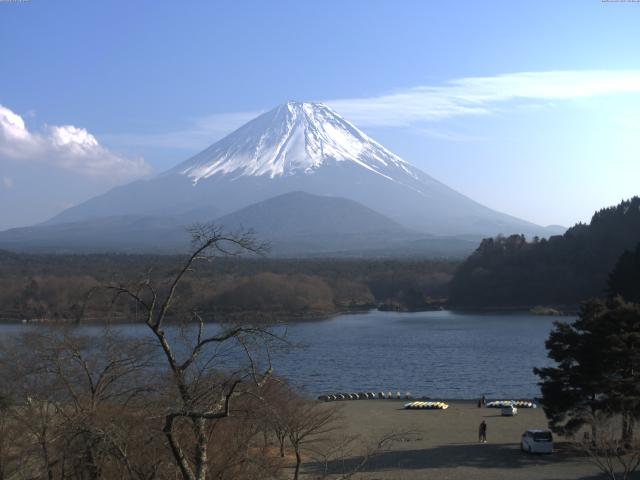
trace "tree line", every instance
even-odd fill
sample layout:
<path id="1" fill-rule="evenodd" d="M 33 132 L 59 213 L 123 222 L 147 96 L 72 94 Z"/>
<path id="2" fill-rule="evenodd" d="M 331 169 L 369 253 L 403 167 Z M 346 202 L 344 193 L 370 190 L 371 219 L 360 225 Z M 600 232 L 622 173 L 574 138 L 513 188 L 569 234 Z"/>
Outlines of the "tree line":
<path id="1" fill-rule="evenodd" d="M 640 242 L 634 250 L 625 251 L 620 257 L 608 277 L 606 297 L 587 300 L 582 306 L 578 318 L 571 323 L 557 322 L 546 343 L 549 358 L 555 362 L 553 366 L 534 369 L 535 373 L 539 376 L 544 408 L 551 428 L 557 433 L 574 437 L 582 433 L 578 443 L 596 465 L 613 480 L 620 470 L 624 479 L 631 478 L 640 463 L 640 441 L 634 429 L 640 418 Z"/>
<path id="2" fill-rule="evenodd" d="M 221 258 L 203 266 L 181 284 L 177 294 L 183 307 L 188 310 L 197 309 L 210 317 L 255 317 L 259 314 L 305 317 L 321 316 L 343 311 L 372 308 L 380 305 L 395 309 L 421 309 L 440 301 L 447 296 L 448 285 L 457 263 L 445 261 L 333 260 L 305 260 L 258 258 Z M 95 300 L 85 312 L 85 291 L 100 284 L 130 282 L 145 270 L 156 283 L 168 280 L 175 265 L 185 259 L 179 256 L 107 254 L 85 255 L 40 255 L 0 252 L 0 319 L 43 319 L 55 321 L 76 321 L 80 316 L 102 318 L 108 313 L 112 318 L 127 321 L 136 316 L 135 306 L 120 302 L 113 306 L 107 296 L 101 301 Z"/>
<path id="3" fill-rule="evenodd" d="M 640 240 L 640 197 L 634 197 L 613 207 L 602 209 L 594 214 L 589 224 L 580 223 L 571 228 L 562 236 L 553 236 L 548 239 L 535 238 L 528 240 L 522 235 L 484 239 L 478 248 L 457 270 L 451 282 L 450 299 L 452 305 L 470 307 L 521 307 L 528 308 L 539 305 L 578 306 L 583 299 L 600 296 L 606 293 L 608 275 L 621 254 L 626 250 L 632 250 Z"/>

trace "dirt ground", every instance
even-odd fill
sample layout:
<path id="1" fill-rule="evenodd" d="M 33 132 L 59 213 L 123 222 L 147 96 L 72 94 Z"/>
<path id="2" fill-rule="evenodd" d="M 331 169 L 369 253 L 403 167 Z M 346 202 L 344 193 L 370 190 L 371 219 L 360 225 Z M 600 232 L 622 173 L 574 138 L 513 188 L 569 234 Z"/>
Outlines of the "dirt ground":
<path id="1" fill-rule="evenodd" d="M 521 409 L 516 417 L 501 417 L 499 409 L 477 408 L 476 402 L 450 401 L 448 410 L 403 410 L 404 402 L 384 400 L 339 401 L 344 429 L 340 435 L 358 434 L 374 443 L 388 433 L 414 431 L 412 435 L 401 435 L 402 440 L 393 442 L 386 450 L 372 457 L 356 478 L 377 479 L 440 479 L 445 480 L 496 479 L 536 479 L 555 480 L 576 479 L 593 480 L 603 478 L 595 467 L 584 458 L 571 451 L 570 445 L 557 437 L 555 452 L 550 455 L 532 455 L 520 451 L 520 436 L 527 428 L 546 428 L 546 421 L 542 409 Z M 356 455 L 329 466 L 334 472 L 345 471 L 360 461 Z M 487 444 L 478 444 L 478 426 L 483 419 L 487 424 Z M 305 469 L 311 476 L 324 466 L 310 462 Z"/>

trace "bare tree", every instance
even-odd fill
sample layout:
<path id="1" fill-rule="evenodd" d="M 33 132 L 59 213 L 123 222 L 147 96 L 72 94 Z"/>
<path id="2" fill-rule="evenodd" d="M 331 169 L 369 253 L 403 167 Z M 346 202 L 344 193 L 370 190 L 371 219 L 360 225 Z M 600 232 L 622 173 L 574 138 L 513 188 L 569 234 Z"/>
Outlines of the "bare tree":
<path id="1" fill-rule="evenodd" d="M 3 349 L 0 361 L 0 370 L 7 385 L 18 399 L 11 411 L 10 423 L 20 432 L 13 440 L 24 458 L 29 459 L 29 465 L 21 468 L 34 475 L 51 479 L 78 476 L 82 478 L 96 479 L 122 471 L 130 478 L 145 478 L 136 474 L 128 456 L 128 451 L 133 437 L 128 425 L 135 424 L 142 410 L 133 404 L 153 388 L 143 380 L 148 376 L 148 353 L 141 343 L 121 338 L 106 330 L 97 342 L 92 338 L 62 329 L 51 329 L 44 332 L 30 332 L 14 340 L 11 346 Z M 138 440 L 143 429 L 136 431 Z M 147 437 L 154 435 L 146 429 Z"/>
<path id="2" fill-rule="evenodd" d="M 335 406 L 323 404 L 314 401 L 310 401 L 300 398 L 293 398 L 285 415 L 287 437 L 295 455 L 295 463 L 293 479 L 298 480 L 304 452 L 311 449 L 314 444 L 327 440 L 327 435 L 337 429 L 336 422 L 338 418 L 338 412 Z"/>
<path id="3" fill-rule="evenodd" d="M 260 423 L 264 438 L 265 447 L 269 444 L 270 438 L 274 436 L 280 458 L 285 458 L 285 450 L 288 440 L 288 418 L 292 410 L 292 400 L 297 399 L 297 392 L 295 392 L 288 386 L 286 382 L 278 378 L 271 378 L 265 385 L 263 392 L 263 401 L 261 405 L 260 419 Z"/>
<path id="4" fill-rule="evenodd" d="M 0 480 L 5 480 L 7 477 L 7 467 L 11 460 L 9 440 L 10 434 L 10 419 L 8 414 L 11 407 L 9 399 L 0 393 Z"/>
<path id="5" fill-rule="evenodd" d="M 295 456 L 293 479 L 299 479 L 305 459 L 311 460 L 314 466 L 313 471 L 308 473 L 309 478 L 328 478 L 347 479 L 352 477 L 362 470 L 374 456 L 395 441 L 411 436 L 415 432 L 397 432 L 389 433 L 374 441 L 364 439 L 359 435 L 345 435 L 342 431 L 340 411 L 337 405 L 316 402 L 306 399 L 282 380 L 277 379 L 269 382 L 264 393 L 263 422 L 264 426 L 275 438 L 281 459 L 285 457 L 285 452 L 289 447 Z"/>
<path id="6" fill-rule="evenodd" d="M 172 309 L 178 287 L 198 261 L 211 259 L 217 255 L 231 256 L 246 253 L 261 253 L 265 246 L 256 242 L 251 233 L 227 234 L 219 226 L 200 226 L 192 228 L 193 251 L 170 281 L 165 291 L 157 287 L 147 278 L 134 288 L 123 286 L 110 286 L 106 288 L 115 292 L 116 296 L 129 298 L 143 315 L 143 320 L 156 339 L 170 373 L 170 379 L 175 397 L 173 403 L 165 412 L 162 430 L 182 478 L 186 480 L 206 480 L 209 464 L 208 457 L 211 440 L 211 423 L 230 416 L 232 412 L 232 399 L 242 395 L 256 395 L 256 389 L 247 388 L 248 383 L 260 387 L 271 376 L 271 367 L 267 357 L 267 365 L 259 372 L 257 358 L 261 346 L 268 353 L 268 346 L 273 337 L 265 328 L 250 326 L 234 326 L 227 328 L 218 328 L 213 334 L 207 331 L 203 318 L 198 312 L 192 312 L 188 323 L 195 327 L 180 339 L 172 336 L 166 331 L 166 325 Z M 229 350 L 230 346 L 243 354 L 245 361 L 238 365 L 240 359 Z M 234 362 L 224 362 L 230 358 L 235 359 L 235 369 L 229 367 Z"/>
<path id="7" fill-rule="evenodd" d="M 577 449 L 588 457 L 589 461 L 611 480 L 629 480 L 640 465 L 640 440 L 630 440 L 620 433 L 620 424 L 625 421 L 618 416 L 603 412 L 598 412 L 590 417 L 589 423 L 593 431 L 597 431 L 597 436 L 593 437 L 587 434 L 576 444 Z"/>
<path id="8" fill-rule="evenodd" d="M 20 468 L 22 454 L 17 446 L 17 442 L 21 436 L 20 431 L 14 417 L 16 408 L 12 399 L 5 392 L 0 392 L 0 480 L 5 480 L 11 477 L 12 474 Z"/>

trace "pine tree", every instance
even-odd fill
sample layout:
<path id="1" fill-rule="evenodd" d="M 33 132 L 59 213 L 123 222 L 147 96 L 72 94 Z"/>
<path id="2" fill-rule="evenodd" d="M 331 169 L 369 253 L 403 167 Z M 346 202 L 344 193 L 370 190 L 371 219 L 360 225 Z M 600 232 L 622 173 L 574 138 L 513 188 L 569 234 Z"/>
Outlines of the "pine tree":
<path id="1" fill-rule="evenodd" d="M 618 260 L 615 266 L 609 276 L 608 283 L 608 293 L 611 298 L 619 295 L 629 302 L 640 303 L 640 244 L 639 242 L 634 251 L 625 251 Z"/>
<path id="2" fill-rule="evenodd" d="M 546 343 L 549 357 L 557 363 L 554 367 L 533 369 L 541 380 L 540 384 L 543 397 L 543 407 L 553 430 L 562 434 L 572 434 L 591 421 L 598 412 L 622 416 L 622 439 L 631 442 L 634 423 L 640 416 L 640 305 L 625 302 L 618 297 L 608 302 L 593 300 L 584 305 L 577 320 L 569 324 L 557 322 Z"/>

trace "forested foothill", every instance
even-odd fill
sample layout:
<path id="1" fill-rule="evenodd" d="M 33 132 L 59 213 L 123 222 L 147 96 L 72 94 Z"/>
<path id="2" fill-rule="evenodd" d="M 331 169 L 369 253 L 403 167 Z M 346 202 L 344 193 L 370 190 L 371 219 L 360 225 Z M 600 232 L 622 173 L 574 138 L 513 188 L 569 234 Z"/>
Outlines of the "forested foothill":
<path id="1" fill-rule="evenodd" d="M 494 307 L 529 308 L 539 305 L 569 307 L 577 308 L 581 302 L 589 298 L 606 295 L 608 275 L 625 251 L 630 251 L 620 261 L 618 268 L 622 268 L 633 259 L 633 253 L 640 241 L 640 197 L 634 197 L 615 206 L 602 209 L 594 214 L 589 224 L 578 223 L 562 235 L 543 239 L 535 238 L 528 240 L 522 235 L 485 239 L 478 248 L 458 269 L 451 283 L 450 302 L 456 306 L 490 308 Z"/>
<path id="2" fill-rule="evenodd" d="M 243 317 L 254 320 L 260 316 L 271 317 L 315 318 L 340 312 L 366 310 L 377 307 L 394 310 L 415 310 L 432 308 L 441 304 L 446 297 L 449 282 L 457 265 L 454 261 L 424 260 L 271 259 L 264 257 L 248 258 L 218 258 L 204 265 L 182 282 L 178 291 L 181 309 L 201 311 L 208 320 L 232 317 L 237 320 Z M 118 302 L 112 306 L 109 298 L 95 299 L 85 308 L 87 292 L 97 285 L 131 283 L 147 276 L 161 284 L 172 275 L 182 260 L 181 256 L 111 254 L 67 255 L 26 254 L 0 251 L 0 318 L 4 320 L 74 321 L 80 318 L 99 320 L 108 313 L 111 320 L 128 321 L 134 319 L 136 311 L 128 304 Z"/>
<path id="3" fill-rule="evenodd" d="M 571 322 L 556 322 L 546 342 L 549 358 L 554 361 L 551 366 L 533 369 L 540 378 L 543 407 L 551 429 L 562 435 L 577 438 L 577 445 L 598 468 L 610 479 L 631 479 L 640 465 L 640 441 L 635 428 L 640 418 L 640 294 L 638 280 L 640 276 L 640 243 L 634 251 L 626 251 L 619 258 L 607 281 L 606 297 L 588 300 L 582 305 L 578 318 Z"/>

